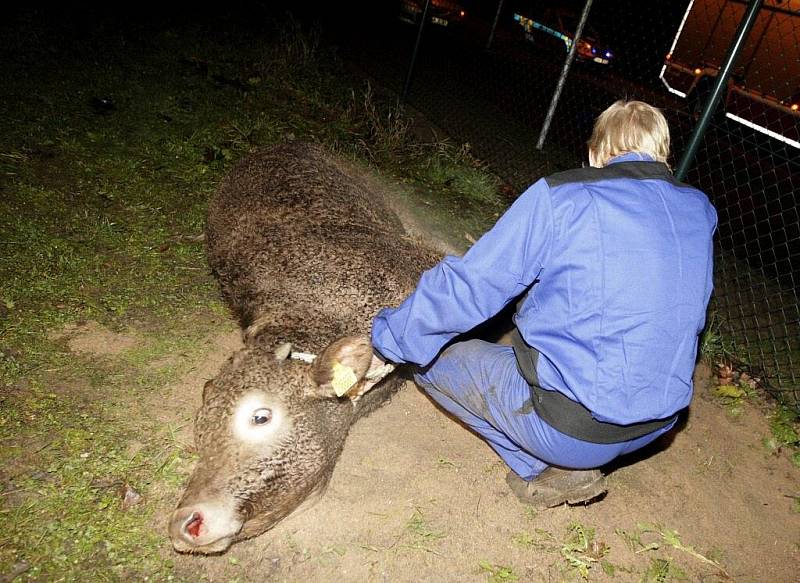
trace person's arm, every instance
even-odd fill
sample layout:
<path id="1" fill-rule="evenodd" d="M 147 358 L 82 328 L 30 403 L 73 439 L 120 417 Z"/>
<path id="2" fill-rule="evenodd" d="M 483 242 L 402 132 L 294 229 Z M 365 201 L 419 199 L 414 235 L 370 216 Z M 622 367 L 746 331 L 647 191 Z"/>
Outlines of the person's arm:
<path id="1" fill-rule="evenodd" d="M 544 180 L 539 180 L 517 199 L 491 230 L 482 236 L 463 257 L 449 256 L 423 274 L 415 291 L 398 307 L 382 309 L 373 321 L 372 342 L 375 349 L 383 358 L 396 363 L 409 362 L 424 366 L 430 363 L 449 340 L 483 322 L 498 312 L 511 300 L 523 292 L 539 275 L 549 252 L 553 229 L 552 209 L 548 186 Z"/>

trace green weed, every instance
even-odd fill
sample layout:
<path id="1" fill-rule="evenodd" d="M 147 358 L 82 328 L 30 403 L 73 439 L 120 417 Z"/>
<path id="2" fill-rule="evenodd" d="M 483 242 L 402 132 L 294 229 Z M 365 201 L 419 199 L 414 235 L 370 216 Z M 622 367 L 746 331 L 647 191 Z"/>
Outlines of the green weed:
<path id="1" fill-rule="evenodd" d="M 668 583 L 671 581 L 685 581 L 689 579 L 685 571 L 675 564 L 672 559 L 653 557 L 647 569 L 644 573 L 641 580 L 642 583 Z"/>
<path id="2" fill-rule="evenodd" d="M 273 45 L 272 53 L 274 63 L 280 63 L 287 68 L 305 68 L 316 67 L 321 46 L 321 31 L 314 27 L 306 27 L 289 14 L 284 20 L 278 23 L 279 41 Z"/>
<path id="3" fill-rule="evenodd" d="M 446 142 L 438 142 L 424 157 L 420 155 L 415 168 L 416 176 L 424 183 L 446 195 L 458 194 L 471 204 L 496 205 L 498 201 L 498 181 L 491 174 L 487 173 L 481 163 L 472 156 L 468 145 L 455 147 Z"/>
<path id="4" fill-rule="evenodd" d="M 479 568 L 483 571 L 487 573 L 487 580 L 491 583 L 503 583 L 517 581 L 519 580 L 519 576 L 515 574 L 511 567 L 493 564 L 485 560 L 479 561 Z"/>
<path id="5" fill-rule="evenodd" d="M 770 415 L 769 419 L 770 429 L 773 436 L 779 444 L 787 446 L 800 446 L 800 435 L 798 432 L 798 425 L 794 412 L 786 407 L 777 407 L 775 412 Z"/>
<path id="6" fill-rule="evenodd" d="M 350 127 L 332 141 L 335 149 L 365 158 L 386 172 L 417 187 L 417 197 L 432 198 L 437 202 L 428 211 L 457 217 L 471 230 L 481 234 L 506 206 L 499 193 L 499 181 L 471 152 L 468 144 L 455 145 L 445 140 L 424 143 L 415 140 L 410 131 L 411 123 L 406 113 L 393 99 L 378 98 L 368 84 L 362 93 L 352 92 L 344 117 Z"/>
<path id="7" fill-rule="evenodd" d="M 407 522 L 406 527 L 410 540 L 402 546 L 403 548 L 427 552 L 427 553 L 438 554 L 438 552 L 432 547 L 437 541 L 446 537 L 445 533 L 434 530 L 425 518 L 421 510 L 417 508 Z"/>
<path id="8" fill-rule="evenodd" d="M 360 94 L 351 90 L 351 99 L 345 114 L 353 129 L 356 138 L 350 146 L 355 147 L 355 151 L 363 155 L 373 163 L 386 163 L 400 156 L 406 156 L 412 147 L 409 132 L 410 123 L 403 111 L 396 103 L 379 103 L 369 83 Z"/>
<path id="9" fill-rule="evenodd" d="M 630 550 L 638 554 L 647 551 L 656 550 L 661 546 L 655 542 L 644 543 L 641 538 L 642 530 L 629 531 L 619 528 L 615 529 L 615 533 L 622 538 Z"/>
<path id="10" fill-rule="evenodd" d="M 720 325 L 720 318 L 717 310 L 711 307 L 707 319 L 706 325 L 700 337 L 699 346 L 699 351 L 703 358 L 710 363 L 716 363 L 730 358 L 733 353 L 730 344 L 721 330 Z"/>
<path id="11" fill-rule="evenodd" d="M 726 577 L 728 576 L 724 568 L 719 561 L 699 552 L 692 546 L 684 544 L 676 530 L 666 528 L 659 524 L 639 523 L 635 531 L 631 532 L 620 529 L 615 530 L 616 534 L 622 538 L 633 552 L 640 553 L 659 550 L 665 545 L 687 554 L 704 564 L 714 567 L 719 573 Z M 663 559 L 659 559 L 660 563 L 654 560 L 651 564 L 651 569 L 660 564 L 661 572 L 666 568 L 669 574 L 672 567 L 671 558 L 666 565 Z M 669 579 L 651 579 L 655 581 Z"/>
<path id="12" fill-rule="evenodd" d="M 763 444 L 768 451 L 775 454 L 779 453 L 784 449 L 789 449 L 789 458 L 794 466 L 800 468 L 800 432 L 798 429 L 798 420 L 794 410 L 782 405 L 778 405 L 774 412 L 769 415 L 770 435 L 763 439 Z"/>
<path id="13" fill-rule="evenodd" d="M 599 563 L 608 552 L 609 548 L 606 544 L 595 540 L 595 529 L 587 527 L 577 522 L 573 522 L 569 525 L 567 535 L 561 545 L 560 552 L 567 564 L 568 570 L 584 579 L 588 579 L 590 570 L 594 565 Z"/>
<path id="14" fill-rule="evenodd" d="M 540 512 L 533 506 L 525 503 L 524 508 L 524 514 L 527 519 L 531 521 L 536 520 Z"/>
<path id="15" fill-rule="evenodd" d="M 556 541 L 552 534 L 545 530 L 544 529 L 536 528 L 533 534 L 525 532 L 520 532 L 512 537 L 512 542 L 524 548 L 537 549 L 554 549 Z"/>

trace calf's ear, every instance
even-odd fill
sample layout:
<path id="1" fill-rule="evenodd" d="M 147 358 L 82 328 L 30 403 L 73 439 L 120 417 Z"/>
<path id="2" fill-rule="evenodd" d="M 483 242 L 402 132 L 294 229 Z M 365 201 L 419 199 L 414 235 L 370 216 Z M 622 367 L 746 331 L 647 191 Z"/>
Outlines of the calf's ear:
<path id="1" fill-rule="evenodd" d="M 335 341 L 324 350 L 314 363 L 313 378 L 317 395 L 323 397 L 347 397 L 354 402 L 391 372 L 394 367 L 385 363 L 374 355 L 369 337 L 363 336 L 346 336 Z"/>

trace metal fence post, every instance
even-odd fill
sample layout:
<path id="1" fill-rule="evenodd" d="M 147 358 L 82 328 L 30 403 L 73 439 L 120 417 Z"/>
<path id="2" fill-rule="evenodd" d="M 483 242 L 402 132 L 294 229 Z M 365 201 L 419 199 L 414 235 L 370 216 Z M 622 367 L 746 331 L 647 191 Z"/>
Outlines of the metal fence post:
<path id="1" fill-rule="evenodd" d="M 493 42 L 497 26 L 504 3 L 504 0 L 499 0 L 499 1 L 496 13 L 486 45 L 486 50 L 490 49 Z"/>
<path id="2" fill-rule="evenodd" d="M 405 103 L 409 92 L 410 86 L 423 33 L 428 17 L 431 0 L 426 0 L 419 25 L 416 39 L 412 55 L 404 85 L 400 98 L 400 104 Z"/>
<path id="3" fill-rule="evenodd" d="M 740 22 L 733 40 L 723 61 L 707 102 L 694 129 L 687 146 L 678 165 L 675 175 L 677 180 L 684 180 L 699 147 L 700 142 L 710 122 L 724 91 L 736 60 L 744 45 L 745 41 L 755 22 L 764 0 L 751 0 L 745 14 Z"/>
<path id="4" fill-rule="evenodd" d="M 562 71 L 557 84 L 536 145 L 537 150 L 542 150 L 551 122 L 568 74 L 575 57 L 577 50 L 577 46 L 582 34 L 593 0 L 586 0 L 577 28 L 574 34 L 573 42 L 564 64 Z"/>

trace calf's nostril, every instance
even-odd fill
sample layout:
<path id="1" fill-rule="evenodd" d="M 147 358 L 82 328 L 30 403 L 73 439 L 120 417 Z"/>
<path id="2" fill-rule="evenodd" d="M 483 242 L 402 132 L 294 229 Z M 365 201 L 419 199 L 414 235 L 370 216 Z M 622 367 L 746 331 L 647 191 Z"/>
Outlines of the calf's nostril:
<path id="1" fill-rule="evenodd" d="M 189 534 L 191 537 L 196 538 L 200 535 L 200 528 L 203 522 L 203 516 L 198 512 L 193 512 L 184 524 L 183 528 L 184 532 Z"/>

